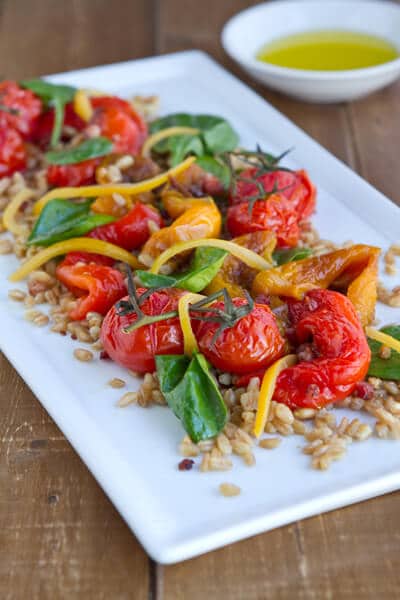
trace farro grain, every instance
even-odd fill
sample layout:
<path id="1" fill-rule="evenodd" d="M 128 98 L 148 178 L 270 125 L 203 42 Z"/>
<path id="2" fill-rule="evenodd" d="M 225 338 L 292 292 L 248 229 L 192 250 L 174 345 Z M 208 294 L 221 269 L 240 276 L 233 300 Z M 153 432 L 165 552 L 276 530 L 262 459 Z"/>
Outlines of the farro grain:
<path id="1" fill-rule="evenodd" d="M 13 244 L 11 240 L 7 239 L 1 239 L 0 242 L 0 255 L 4 255 L 11 254 L 13 251 Z"/>
<path id="2" fill-rule="evenodd" d="M 18 289 L 13 289 L 8 292 L 8 297 L 13 300 L 19 302 L 20 302 L 24 301 L 26 297 L 26 293 L 22 290 Z"/>
<path id="3" fill-rule="evenodd" d="M 118 389 L 125 387 L 126 383 L 123 379 L 118 378 L 114 378 L 108 381 L 108 385 L 113 388 Z"/>
<path id="4" fill-rule="evenodd" d="M 279 446 L 281 442 L 281 438 L 277 437 L 272 437 L 274 438 L 265 438 L 259 441 L 259 447 L 263 448 L 264 449 L 273 449 Z"/>
<path id="5" fill-rule="evenodd" d="M 116 405 L 119 407 L 125 407 L 131 404 L 136 404 L 138 399 L 138 393 L 136 392 L 127 392 L 117 401 Z"/>
<path id="6" fill-rule="evenodd" d="M 232 446 L 228 438 L 224 433 L 220 433 L 217 437 L 216 441 L 218 449 L 220 450 L 223 455 L 230 455 L 232 452 Z"/>
<path id="7" fill-rule="evenodd" d="M 234 484 L 230 483 L 221 483 L 219 487 L 219 490 L 221 494 L 225 497 L 234 497 L 240 495 L 241 491 L 240 487 Z"/>
<path id="8" fill-rule="evenodd" d="M 304 420 L 312 419 L 314 418 L 316 414 L 316 410 L 315 409 L 307 408 L 302 408 L 294 411 L 294 415 L 297 419 Z"/>
<path id="9" fill-rule="evenodd" d="M 92 352 L 86 349 L 80 348 L 76 348 L 73 352 L 74 357 L 78 360 L 84 362 L 89 362 L 93 360 L 94 356 Z"/>
<path id="10" fill-rule="evenodd" d="M 289 407 L 283 404 L 278 404 L 275 408 L 275 417 L 279 419 L 283 424 L 290 425 L 294 422 L 294 418 L 293 414 Z"/>

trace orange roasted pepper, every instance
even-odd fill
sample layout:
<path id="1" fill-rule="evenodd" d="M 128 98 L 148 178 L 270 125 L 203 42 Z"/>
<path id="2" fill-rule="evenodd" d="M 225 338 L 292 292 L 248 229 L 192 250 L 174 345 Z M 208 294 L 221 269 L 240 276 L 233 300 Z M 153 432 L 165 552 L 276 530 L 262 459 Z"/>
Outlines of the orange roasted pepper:
<path id="1" fill-rule="evenodd" d="M 307 291 L 316 288 L 326 288 L 331 287 L 341 290 L 347 290 L 347 295 L 352 302 L 364 327 L 373 320 L 377 295 L 378 260 L 380 252 L 379 248 L 362 244 L 358 244 L 350 247 L 325 254 L 287 263 L 281 266 L 261 272 L 255 277 L 252 288 L 253 295 L 268 294 L 302 299 Z"/>
<path id="2" fill-rule="evenodd" d="M 221 268 L 214 278 L 206 288 L 206 293 L 211 294 L 223 288 L 227 289 L 231 297 L 245 297 L 244 290 L 251 288 L 252 283 L 258 271 L 251 268 L 234 256 L 229 254 L 225 259 Z M 232 241 L 253 251 L 260 255 L 267 260 L 271 259 L 271 255 L 276 245 L 276 237 L 274 233 L 269 231 L 258 231 L 235 238 Z"/>
<path id="3" fill-rule="evenodd" d="M 171 216 L 178 216 L 171 225 L 153 233 L 143 247 L 141 255 L 145 264 L 149 263 L 148 258 L 154 259 L 158 256 L 165 250 L 175 244 L 180 242 L 199 239 L 218 238 L 221 230 L 221 216 L 220 211 L 211 197 L 199 198 L 187 198 L 177 195 L 172 204 L 166 204 L 166 208 Z"/>

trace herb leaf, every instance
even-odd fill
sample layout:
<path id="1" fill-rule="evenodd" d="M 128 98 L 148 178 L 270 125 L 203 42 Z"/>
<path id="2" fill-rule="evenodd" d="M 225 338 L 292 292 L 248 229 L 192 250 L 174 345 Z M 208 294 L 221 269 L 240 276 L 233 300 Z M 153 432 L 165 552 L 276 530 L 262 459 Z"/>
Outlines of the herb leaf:
<path id="1" fill-rule="evenodd" d="M 197 353 L 191 359 L 185 356 L 160 355 L 155 357 L 158 377 L 160 382 L 160 388 L 169 406 L 181 421 L 185 430 L 195 443 L 215 436 L 224 428 L 227 418 L 227 409 L 214 377 L 210 373 L 209 366 L 204 356 Z"/>
<path id="2" fill-rule="evenodd" d="M 51 139 L 51 146 L 53 147 L 57 145 L 61 136 L 62 127 L 64 119 L 65 104 L 73 100 L 76 90 L 74 87 L 65 85 L 56 85 L 40 79 L 33 79 L 31 80 L 25 80 L 20 83 L 22 87 L 29 89 L 42 99 L 45 103 L 54 108 L 54 124 Z"/>
<path id="3" fill-rule="evenodd" d="M 51 151 L 46 153 L 46 159 L 50 164 L 61 165 L 79 163 L 86 160 L 103 156 L 108 154 L 112 151 L 113 145 L 111 141 L 104 137 L 98 137 L 85 140 L 77 146 L 57 151 Z"/>
<path id="4" fill-rule="evenodd" d="M 368 372 L 368 376 L 380 377 L 378 378 L 400 381 L 400 353 L 399 353 L 392 349 L 389 359 L 382 359 L 380 356 L 380 350 L 383 345 L 379 342 L 368 338 L 368 343 L 371 350 L 371 360 Z M 382 332 L 387 334 L 400 341 L 400 325 L 385 326 L 381 330 Z"/>
<path id="5" fill-rule="evenodd" d="M 298 247 L 296 248 L 275 250 L 272 256 L 277 265 L 282 265 L 286 263 L 304 259 L 307 258 L 313 254 L 313 250 L 309 248 L 303 247 Z"/>
<path id="6" fill-rule="evenodd" d="M 54 199 L 45 206 L 38 219 L 28 239 L 28 245 L 48 246 L 56 242 L 84 235 L 96 227 L 114 221 L 114 217 L 102 214 L 90 214 L 91 199 L 81 203 L 75 203 L 68 200 L 58 199 Z"/>
<path id="7" fill-rule="evenodd" d="M 206 155 L 202 155 L 196 159 L 196 163 L 205 171 L 212 174 L 220 180 L 223 185 L 225 189 L 228 189 L 230 184 L 231 178 L 230 171 L 227 165 L 221 162 L 213 156 Z"/>
<path id="8" fill-rule="evenodd" d="M 170 153 L 171 164 L 176 164 L 182 160 L 187 154 L 194 154 L 198 156 L 209 155 L 233 150 L 237 146 L 239 138 L 235 131 L 227 121 L 221 117 L 210 115 L 196 115 L 184 113 L 175 113 L 153 121 L 150 127 L 151 133 L 175 126 L 192 127 L 200 130 L 200 134 L 180 136 L 172 136 L 165 140 L 161 141 L 155 146 L 155 150 L 160 153 Z"/>
<path id="9" fill-rule="evenodd" d="M 141 285 L 148 288 L 161 287 L 165 288 L 170 287 L 176 287 L 193 292 L 200 292 L 206 287 L 215 276 L 221 267 L 227 253 L 223 250 L 216 248 L 205 248 L 197 248 L 190 266 L 186 272 L 180 274 L 169 276 L 149 273 L 148 271 L 137 270 L 136 273 Z"/>

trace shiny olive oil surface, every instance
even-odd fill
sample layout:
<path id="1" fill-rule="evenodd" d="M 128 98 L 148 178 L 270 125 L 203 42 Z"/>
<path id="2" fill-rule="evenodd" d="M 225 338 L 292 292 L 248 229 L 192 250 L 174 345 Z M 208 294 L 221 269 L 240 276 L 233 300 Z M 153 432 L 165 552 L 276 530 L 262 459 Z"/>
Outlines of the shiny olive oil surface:
<path id="1" fill-rule="evenodd" d="M 383 38 L 363 33 L 343 30 L 317 30 L 291 35 L 280 38 L 262 47 L 256 56 L 258 60 L 278 66 L 297 69 L 331 71 L 346 70 L 375 66 L 398 58 L 399 53 L 395 46 Z"/>

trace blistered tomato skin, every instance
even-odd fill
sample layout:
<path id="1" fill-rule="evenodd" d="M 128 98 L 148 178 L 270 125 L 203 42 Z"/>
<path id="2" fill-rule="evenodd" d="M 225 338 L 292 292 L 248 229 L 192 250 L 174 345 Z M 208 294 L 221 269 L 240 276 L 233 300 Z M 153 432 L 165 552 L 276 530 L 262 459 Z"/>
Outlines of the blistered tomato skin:
<path id="1" fill-rule="evenodd" d="M 123 217 L 114 222 L 100 226 L 92 230 L 87 236 L 112 243 L 121 247 L 127 250 L 133 250 L 143 245 L 150 236 L 149 220 L 153 222 L 160 228 L 163 226 L 163 221 L 159 212 L 152 206 L 137 202 L 131 210 Z"/>
<path id="2" fill-rule="evenodd" d="M 351 301 L 340 293 L 328 290 L 314 290 L 307 293 L 303 301 L 290 301 L 289 309 L 298 345 L 309 343 L 310 360 L 302 360 L 296 365 L 285 370 L 279 375 L 274 395 L 274 400 L 284 403 L 293 408 L 300 407 L 319 408 L 342 399 L 352 393 L 358 382 L 364 378 L 368 370 L 371 355 L 364 332 Z"/>
<path id="3" fill-rule="evenodd" d="M 14 111 L 14 114 L 9 112 L 3 111 L 2 113 L 5 117 L 9 127 L 16 129 L 21 135 L 25 139 L 29 138 L 35 126 L 35 124 L 42 110 L 42 101 L 30 90 L 21 88 L 16 82 L 7 80 L 0 83 L 0 105 L 8 108 Z"/>
<path id="4" fill-rule="evenodd" d="M 95 97 L 90 100 L 95 111 L 89 125 L 97 125 L 100 129 L 100 134 L 108 138 L 113 142 L 114 152 L 121 153 L 138 154 L 147 135 L 147 126 L 141 117 L 128 102 L 116 97 Z"/>
<path id="5" fill-rule="evenodd" d="M 8 126 L 0 114 L 0 178 L 11 175 L 15 172 L 21 171 L 26 167 L 27 157 L 25 146 L 22 138 L 18 131 Z"/>
<path id="6" fill-rule="evenodd" d="M 277 235 L 277 247 L 293 247 L 297 245 L 300 233 L 298 222 L 298 216 L 287 198 L 278 194 L 274 194 L 265 200 L 259 200 L 254 203 L 252 210 L 249 209 L 249 202 L 245 201 L 234 205 L 228 208 L 226 225 L 228 230 L 232 237 L 238 237 L 242 235 L 259 231 L 272 231 Z"/>
<path id="7" fill-rule="evenodd" d="M 138 319 L 133 312 L 125 316 L 118 316 L 116 306 L 113 306 L 107 314 L 103 322 L 101 330 L 101 340 L 105 351 L 111 359 L 122 366 L 139 373 L 155 372 L 155 355 L 166 354 L 183 354 L 183 336 L 178 317 L 176 317 L 144 326 L 126 334 L 123 329 L 134 323 Z M 167 289 L 152 294 L 141 306 L 142 311 L 147 315 L 157 315 L 172 311 L 177 310 L 179 298 L 185 293 L 181 290 Z M 140 287 L 137 291 L 139 297 L 145 290 Z"/>
<path id="8" fill-rule="evenodd" d="M 93 158 L 75 164 L 59 165 L 50 165 L 47 169 L 47 180 L 49 185 L 55 187 L 72 187 L 95 184 L 95 172 L 97 167 L 100 163 L 101 158 Z"/>
<path id="9" fill-rule="evenodd" d="M 274 315 L 267 305 L 255 304 L 254 308 L 249 314 L 242 318 L 232 327 L 226 329 L 220 333 L 213 344 L 212 339 L 218 329 L 219 325 L 215 323 L 193 320 L 196 338 L 198 342 L 200 351 L 204 354 L 213 366 L 223 371 L 236 374 L 246 374 L 260 369 L 269 365 L 284 353 L 285 341 L 279 331 Z M 239 306 L 245 304 L 246 300 L 239 298 L 233 298 L 234 306 Z M 217 302 L 210 305 L 214 308 L 224 309 L 224 302 Z"/>
<path id="10" fill-rule="evenodd" d="M 50 143 L 52 133 L 54 125 L 54 108 L 49 108 L 46 112 L 42 113 L 36 122 L 31 137 L 33 142 L 43 149 L 47 149 Z M 63 126 L 67 126 L 72 128 L 78 132 L 82 131 L 86 127 L 87 123 L 80 118 L 75 112 L 73 107 L 73 103 L 66 103 L 64 111 L 64 117 Z"/>

